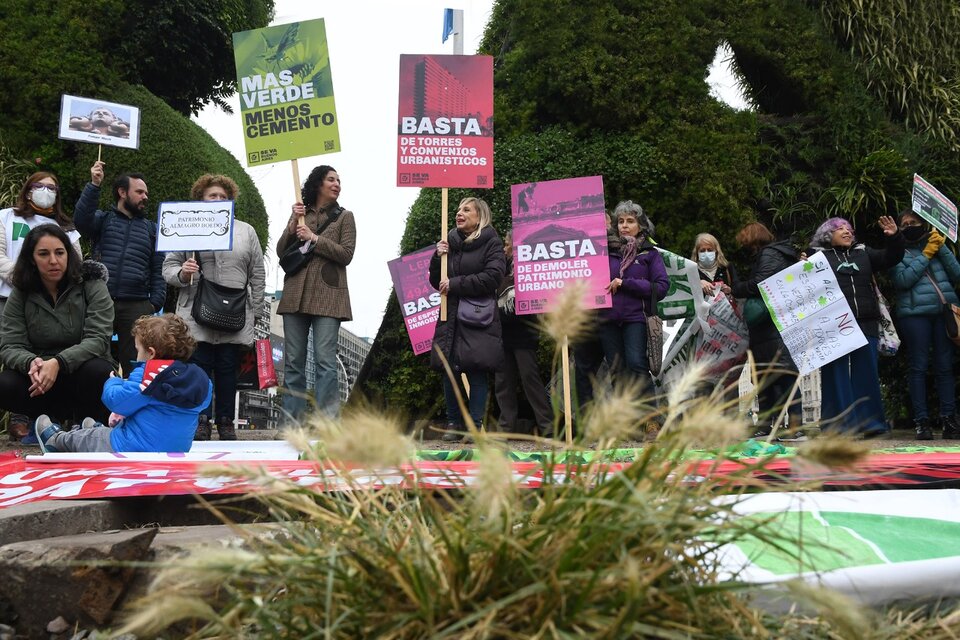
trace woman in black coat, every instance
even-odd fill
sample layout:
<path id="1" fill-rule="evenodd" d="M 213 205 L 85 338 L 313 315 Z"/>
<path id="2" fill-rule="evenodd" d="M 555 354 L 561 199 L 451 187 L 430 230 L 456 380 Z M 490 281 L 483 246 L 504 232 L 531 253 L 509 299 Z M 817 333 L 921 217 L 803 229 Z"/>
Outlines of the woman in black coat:
<path id="1" fill-rule="evenodd" d="M 769 436 L 773 428 L 773 422 L 788 399 L 798 377 L 798 370 L 769 314 L 765 309 L 758 286 L 760 282 L 797 262 L 799 254 L 787 241 L 775 241 L 774 235 L 761 223 L 755 222 L 747 225 L 737 233 L 737 243 L 753 255 L 753 262 L 749 275 L 734 282 L 731 290 L 735 298 L 745 298 L 744 313 L 749 332 L 749 347 L 754 357 L 760 376 L 760 389 L 757 395 L 761 420 L 754 437 L 759 438 Z M 779 439 L 793 441 L 805 439 L 804 434 L 798 430 L 802 419 L 800 399 L 798 392 L 787 409 L 790 431 Z M 763 310 L 752 323 L 749 308 L 750 304 L 763 306 Z"/>
<path id="2" fill-rule="evenodd" d="M 430 281 L 432 286 L 447 297 L 447 320 L 436 323 L 430 366 L 442 372 L 446 404 L 447 430 L 464 431 L 464 422 L 454 393 L 452 381 L 446 373 L 438 351 L 443 354 L 450 366 L 462 395 L 466 397 L 459 376 L 464 373 L 470 388 L 468 411 L 477 428 L 481 427 L 488 393 L 488 373 L 499 368 L 502 363 L 501 325 L 496 305 L 496 292 L 506 271 L 505 256 L 501 239 L 491 225 L 492 217 L 489 207 L 483 200 L 470 197 L 461 201 L 455 220 L 455 228 L 451 230 L 446 241 L 440 240 L 430 264 Z M 449 254 L 447 279 L 440 279 L 440 261 L 443 254 Z M 456 435 L 447 433 L 443 439 L 458 439 Z"/>

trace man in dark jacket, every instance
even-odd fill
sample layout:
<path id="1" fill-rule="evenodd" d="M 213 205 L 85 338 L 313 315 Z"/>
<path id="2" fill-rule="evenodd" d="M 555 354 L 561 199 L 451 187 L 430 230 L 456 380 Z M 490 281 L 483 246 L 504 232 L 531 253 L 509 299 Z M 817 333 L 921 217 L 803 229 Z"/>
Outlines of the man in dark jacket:
<path id="1" fill-rule="evenodd" d="M 166 285 L 162 275 L 163 254 L 155 251 L 157 224 L 144 218 L 148 192 L 143 176 L 135 173 L 123 173 L 113 181 L 113 194 L 116 205 L 105 211 L 97 209 L 100 197 L 100 187 L 104 177 L 103 162 L 97 160 L 91 168 L 91 182 L 86 185 L 75 207 L 74 223 L 82 235 L 92 242 L 94 258 L 105 264 L 109 272 L 108 289 L 114 302 L 115 313 L 113 330 L 118 336 L 117 360 L 125 371 L 129 371 L 137 353 L 131 332 L 133 324 L 140 316 L 153 314 L 162 308 L 166 293 Z"/>

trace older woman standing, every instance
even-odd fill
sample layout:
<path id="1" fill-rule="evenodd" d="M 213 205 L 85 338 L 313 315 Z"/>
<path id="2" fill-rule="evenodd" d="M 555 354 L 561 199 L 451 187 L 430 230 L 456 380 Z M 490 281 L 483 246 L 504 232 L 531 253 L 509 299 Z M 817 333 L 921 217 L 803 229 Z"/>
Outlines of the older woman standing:
<path id="1" fill-rule="evenodd" d="M 647 352 L 647 314 L 656 311 L 650 307 L 664 298 L 669 288 L 669 281 L 663 259 L 650 240 L 655 228 L 639 205 L 628 200 L 619 203 L 612 214 L 620 240 L 611 244 L 609 258 L 611 281 L 606 289 L 612 294 L 612 307 L 599 312 L 600 329 L 599 334 L 604 356 L 611 371 L 625 370 L 630 375 L 646 382 L 652 390 Z"/>
<path id="2" fill-rule="evenodd" d="M 488 392 L 487 373 L 497 370 L 502 364 L 501 325 L 495 302 L 497 289 L 506 272 L 506 262 L 502 241 L 492 226 L 492 215 L 488 204 L 479 198 L 462 199 L 455 218 L 455 228 L 450 231 L 446 240 L 439 241 L 429 268 L 431 286 L 448 296 L 447 319 L 436 324 L 430 365 L 441 372 L 444 386 L 448 431 L 464 431 L 464 422 L 450 378 L 445 371 L 441 352 L 452 371 L 461 394 L 466 397 L 459 378 L 461 373 L 465 374 L 470 387 L 468 405 L 469 416 L 476 427 L 481 428 Z M 490 303 L 490 312 L 478 321 L 471 320 L 465 312 L 471 301 Z M 441 257 L 449 253 L 447 279 L 440 280 Z M 444 440 L 460 439 L 456 433 L 446 433 Z"/>
<path id="3" fill-rule="evenodd" d="M 305 266 L 295 274 L 286 276 L 278 311 L 283 317 L 285 343 L 283 407 L 289 418 L 300 421 L 306 408 L 306 357 L 309 334 L 312 330 L 316 368 L 315 395 L 316 409 L 328 415 L 335 415 L 339 410 L 340 401 L 337 368 L 337 349 L 340 323 L 352 319 L 346 267 L 352 261 L 356 244 L 356 228 L 354 214 L 337 204 L 341 186 L 339 175 L 333 167 L 321 164 L 311 172 L 302 189 L 303 204 L 295 204 L 288 224 L 276 246 L 277 255 L 281 257 L 288 248 L 299 243 L 310 257 Z"/>
<path id="4" fill-rule="evenodd" d="M 873 273 L 896 266 L 904 257 L 904 239 L 892 217 L 882 215 L 878 221 L 887 242 L 883 250 L 870 248 L 856 242 L 851 223 L 841 218 L 830 218 L 818 228 L 811 243 L 811 251 L 823 251 L 837 278 L 840 287 L 867 342 L 864 346 L 821 367 L 822 396 L 821 421 L 827 429 L 877 436 L 888 431 L 880 390 L 878 368 L 878 351 L 880 308 L 878 299 L 873 287 Z"/>
<path id="5" fill-rule="evenodd" d="M 234 219 L 232 250 L 226 251 L 201 251 L 191 258 L 184 252 L 168 252 L 165 257 L 162 272 L 167 283 L 180 289 L 175 313 L 184 320 L 197 344 L 191 362 L 201 367 L 214 382 L 214 400 L 201 414 L 195 436 L 195 440 L 210 440 L 212 433 L 211 420 L 216 416 L 215 422 L 220 440 L 236 440 L 235 426 L 236 390 L 240 347 L 254 343 L 254 318 L 262 312 L 265 286 L 265 271 L 263 257 L 256 233 L 250 224 Z M 245 325 L 237 332 L 220 331 L 197 323 L 191 312 L 200 282 L 205 279 L 227 287 L 247 290 Z M 205 174 L 196 181 L 190 191 L 193 201 L 236 201 L 240 189 L 228 176 Z"/>
<path id="6" fill-rule="evenodd" d="M 955 255 L 945 245 L 945 238 L 910 209 L 901 214 L 900 229 L 905 241 L 905 254 L 902 261 L 890 270 L 896 291 L 896 312 L 899 332 L 906 350 L 908 367 L 907 383 L 917 440 L 933 440 L 933 426 L 928 414 L 926 384 L 931 347 L 933 351 L 933 372 L 939 403 L 940 425 L 943 439 L 960 439 L 960 423 L 957 418 L 953 366 L 956 349 L 946 333 L 943 308 L 944 303 L 960 304 L 954 285 L 960 281 L 960 265 Z"/>
<path id="7" fill-rule="evenodd" d="M 106 286 L 106 269 L 100 263 L 88 262 L 82 264 L 66 233 L 57 224 L 44 224 L 33 229 L 26 236 L 12 276 L 13 289 L 4 309 L 0 339 L 0 359 L 6 369 L 0 373 L 0 408 L 32 416 L 51 414 L 65 417 L 64 412 L 71 412 L 74 419 L 89 416 L 106 423 L 109 413 L 101 400 L 103 384 L 115 367 L 110 356 L 110 341 L 113 330 L 113 303 Z"/>

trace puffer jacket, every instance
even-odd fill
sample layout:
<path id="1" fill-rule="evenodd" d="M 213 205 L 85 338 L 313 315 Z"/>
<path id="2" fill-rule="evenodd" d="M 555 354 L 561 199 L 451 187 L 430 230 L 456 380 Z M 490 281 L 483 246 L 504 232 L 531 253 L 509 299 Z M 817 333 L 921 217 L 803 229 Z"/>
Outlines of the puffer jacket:
<path id="1" fill-rule="evenodd" d="M 112 298 L 119 301 L 149 300 L 156 311 L 163 307 L 167 287 L 162 272 L 163 254 L 155 251 L 157 230 L 155 222 L 148 220 L 143 215 L 135 215 L 131 218 L 111 206 L 108 211 L 97 210 L 101 188 L 88 182 L 77 202 L 74 214 L 74 223 L 82 235 L 92 241 L 92 256 L 105 264 L 110 274 L 108 286 Z"/>
<path id="2" fill-rule="evenodd" d="M 880 310 L 879 301 L 873 287 L 874 273 L 891 268 L 898 264 L 904 258 L 904 240 L 902 234 L 898 232 L 891 236 L 886 236 L 886 247 L 882 249 L 875 249 L 859 244 L 845 250 L 836 247 L 824 248 L 812 247 L 808 252 L 808 256 L 817 251 L 823 251 L 837 278 L 840 287 L 864 335 L 870 337 L 877 337 L 879 333 Z"/>
<path id="3" fill-rule="evenodd" d="M 732 293 L 735 298 L 762 298 L 758 285 L 762 281 L 797 262 L 798 254 L 796 250 L 788 240 L 784 240 L 771 243 L 760 249 L 751 267 L 750 273 L 746 278 L 736 280 L 731 287 Z M 751 349 L 768 342 L 781 341 L 781 337 L 771 318 L 767 316 L 758 324 L 749 328 L 749 342 Z"/>
<path id="4" fill-rule="evenodd" d="M 658 302 L 664 298 L 669 288 L 669 280 L 662 256 L 648 239 L 644 239 L 638 249 L 634 261 L 625 269 L 622 279 L 620 273 L 622 258 L 620 253 L 612 250 L 609 255 L 610 278 L 621 278 L 622 283 L 620 288 L 612 298 L 612 307 L 599 310 L 598 316 L 601 323 L 623 323 L 646 322 L 646 317 L 651 311 L 651 300 L 654 296 Z"/>
<path id="5" fill-rule="evenodd" d="M 15 288 L 8 299 L 3 314 L 0 342 L 0 357 L 5 367 L 27 374 L 31 363 L 38 356 L 45 358 L 55 357 L 68 372 L 73 372 L 88 360 L 99 357 L 111 361 L 110 343 L 113 332 L 114 306 L 107 288 L 105 266 L 87 260 L 83 264 L 83 282 L 67 285 L 53 304 L 45 292 L 38 291 L 26 292 Z"/>
<path id="6" fill-rule="evenodd" d="M 255 317 L 262 312 L 265 286 L 265 268 L 258 238 L 252 226 L 236 219 L 234 223 L 233 249 L 229 251 L 197 251 L 196 260 L 201 264 L 202 274 L 195 277 L 193 284 L 181 282 L 179 278 L 180 268 L 189 256 L 187 252 L 167 252 L 163 265 L 163 276 L 170 286 L 180 288 L 175 312 L 186 322 L 192 336 L 199 342 L 214 344 L 228 343 L 248 345 L 255 341 L 254 326 Z M 192 307 L 200 281 L 203 277 L 226 287 L 247 289 L 246 321 L 243 328 L 236 332 L 222 332 L 196 323 L 192 315 Z"/>
<path id="7" fill-rule="evenodd" d="M 954 285 L 960 281 L 960 264 L 955 256 L 946 246 L 942 246 L 931 260 L 921 253 L 927 239 L 922 244 L 907 247 L 902 261 L 890 270 L 896 293 L 896 305 L 895 312 L 897 317 L 920 316 L 934 316 L 942 313 L 942 303 L 927 274 L 933 278 L 948 303 L 960 304 Z"/>
<path id="8" fill-rule="evenodd" d="M 447 320 L 436 325 L 431 354 L 431 367 L 444 372 L 443 365 L 435 349 L 440 348 L 454 372 L 471 371 L 495 371 L 501 367 L 503 356 L 499 313 L 495 312 L 491 326 L 483 328 L 467 326 L 458 321 L 457 312 L 461 297 L 478 298 L 494 298 L 506 270 L 502 240 L 492 227 L 485 227 L 475 241 L 466 244 L 464 235 L 455 228 L 449 232 L 448 276 L 449 282 Z M 434 252 L 429 269 L 431 286 L 439 290 L 440 276 L 440 256 Z"/>

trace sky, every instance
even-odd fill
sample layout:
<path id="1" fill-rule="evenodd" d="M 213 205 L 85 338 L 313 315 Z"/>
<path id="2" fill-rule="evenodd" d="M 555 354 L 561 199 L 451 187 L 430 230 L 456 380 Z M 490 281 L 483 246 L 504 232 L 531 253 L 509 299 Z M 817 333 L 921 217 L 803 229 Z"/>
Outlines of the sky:
<path id="1" fill-rule="evenodd" d="M 354 320 L 342 326 L 358 336 L 373 338 L 377 334 L 392 285 L 387 262 L 397 257 L 408 213 L 420 189 L 396 187 L 396 162 L 399 55 L 404 54 L 453 54 L 453 38 L 441 43 L 444 7 L 464 10 L 463 50 L 466 55 L 475 53 L 492 8 L 493 0 L 461 0 L 451 6 L 451 0 L 404 0 L 400 2 L 357 0 L 350 2 L 304 2 L 300 0 L 276 0 L 274 25 L 323 18 L 328 40 L 342 151 L 298 160 L 301 181 L 320 163 L 335 166 L 343 184 L 338 204 L 354 213 L 357 225 L 357 248 L 347 271 Z M 267 259 L 267 291 L 282 289 L 282 275 L 277 268 L 274 247 L 290 214 L 295 195 L 290 161 L 247 168 L 263 199 L 270 220 Z M 238 95 L 229 100 L 235 113 L 229 115 L 211 104 L 194 119 L 246 167 Z M 709 80 L 716 94 L 740 109 L 735 84 L 720 62 L 723 56 L 719 54 Z"/>

